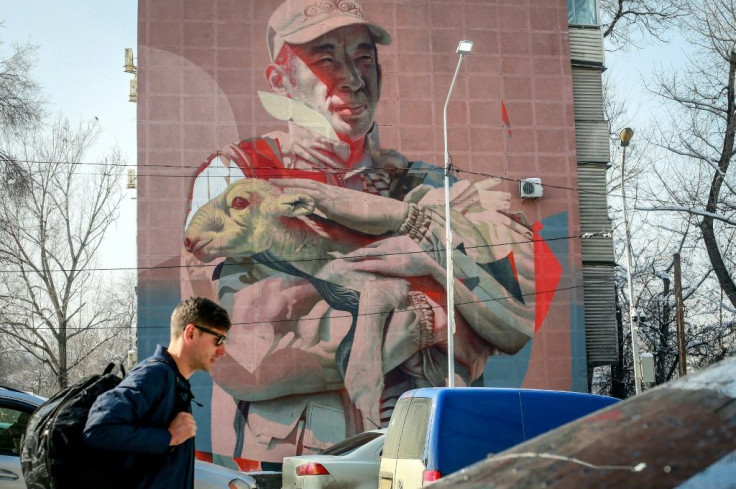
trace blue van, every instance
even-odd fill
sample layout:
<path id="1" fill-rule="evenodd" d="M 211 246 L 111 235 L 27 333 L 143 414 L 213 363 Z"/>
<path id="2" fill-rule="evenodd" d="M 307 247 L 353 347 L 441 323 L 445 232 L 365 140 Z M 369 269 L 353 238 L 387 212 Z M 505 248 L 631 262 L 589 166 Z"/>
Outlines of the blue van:
<path id="1" fill-rule="evenodd" d="M 408 391 L 400 397 L 390 419 L 380 465 L 380 489 L 415 489 L 498 452 L 617 402 L 616 398 L 582 393 L 544 390 L 497 388 L 423 388 Z"/>

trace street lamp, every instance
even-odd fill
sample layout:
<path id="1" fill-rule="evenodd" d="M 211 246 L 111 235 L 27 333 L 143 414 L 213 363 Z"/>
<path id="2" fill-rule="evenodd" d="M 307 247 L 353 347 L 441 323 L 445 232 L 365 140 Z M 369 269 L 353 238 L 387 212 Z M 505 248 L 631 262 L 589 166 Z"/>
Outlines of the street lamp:
<path id="1" fill-rule="evenodd" d="M 452 239 L 450 205 L 450 173 L 452 168 L 451 159 L 448 148 L 448 137 L 447 110 L 449 102 L 464 56 L 472 51 L 473 42 L 468 40 L 461 40 L 455 52 L 460 55 L 455 72 L 453 76 L 444 106 L 443 117 L 444 141 L 444 158 L 445 220 L 446 272 L 447 316 L 448 340 L 448 387 L 454 387 L 454 335 L 455 331 L 454 310 L 454 272 L 452 256 Z"/>
<path id="2" fill-rule="evenodd" d="M 631 128 L 627 127 L 620 132 L 620 139 L 623 150 L 621 169 L 621 192 L 623 208 L 623 215 L 625 235 L 625 248 L 627 260 L 627 274 L 629 298 L 629 313 L 630 327 L 632 339 L 632 353 L 634 366 L 635 388 L 635 394 L 641 394 L 641 381 L 642 380 L 638 341 L 638 316 L 634 307 L 634 300 L 632 276 L 632 262 L 630 233 L 628 220 L 624 180 L 624 173 L 626 154 L 626 150 L 634 133 Z"/>

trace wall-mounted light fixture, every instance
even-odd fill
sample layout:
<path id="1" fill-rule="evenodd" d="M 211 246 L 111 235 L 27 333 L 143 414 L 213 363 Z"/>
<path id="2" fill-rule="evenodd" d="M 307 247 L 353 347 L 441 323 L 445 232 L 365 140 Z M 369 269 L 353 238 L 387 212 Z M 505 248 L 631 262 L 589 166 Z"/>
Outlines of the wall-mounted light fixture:
<path id="1" fill-rule="evenodd" d="M 130 189 L 135 189 L 136 187 L 136 174 L 135 169 L 128 169 L 128 179 L 127 188 Z"/>
<path id="2" fill-rule="evenodd" d="M 134 63 L 133 48 L 125 48 L 124 53 L 125 58 L 124 71 L 126 73 L 134 74 L 138 71 Z"/>
<path id="3" fill-rule="evenodd" d="M 132 48 L 125 48 L 124 53 L 125 58 L 124 65 L 124 72 L 135 75 L 131 81 L 130 79 L 129 102 L 137 102 L 137 68 L 134 63 L 134 57 Z"/>

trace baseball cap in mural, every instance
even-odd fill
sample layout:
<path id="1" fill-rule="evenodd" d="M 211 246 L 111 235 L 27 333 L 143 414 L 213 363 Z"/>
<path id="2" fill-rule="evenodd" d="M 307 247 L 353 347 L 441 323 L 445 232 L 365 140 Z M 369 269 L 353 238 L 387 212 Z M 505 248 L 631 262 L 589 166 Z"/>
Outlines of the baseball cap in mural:
<path id="1" fill-rule="evenodd" d="M 285 0 L 274 12 L 269 19 L 267 31 L 267 39 L 269 51 L 272 61 L 278 55 L 284 43 L 300 45 L 309 42 L 337 28 L 353 25 L 365 25 L 370 31 L 375 43 L 383 45 L 391 44 L 391 37 L 385 29 L 366 20 L 362 6 L 359 0 Z"/>

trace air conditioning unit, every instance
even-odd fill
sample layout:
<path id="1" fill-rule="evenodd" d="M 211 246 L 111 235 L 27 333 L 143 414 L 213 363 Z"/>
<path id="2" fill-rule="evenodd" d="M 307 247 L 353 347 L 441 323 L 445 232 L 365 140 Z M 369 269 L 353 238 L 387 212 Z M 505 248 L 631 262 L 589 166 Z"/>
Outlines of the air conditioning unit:
<path id="1" fill-rule="evenodd" d="M 520 180 L 520 196 L 523 198 L 539 198 L 543 196 L 543 190 L 542 183 L 540 178 L 528 178 Z"/>

